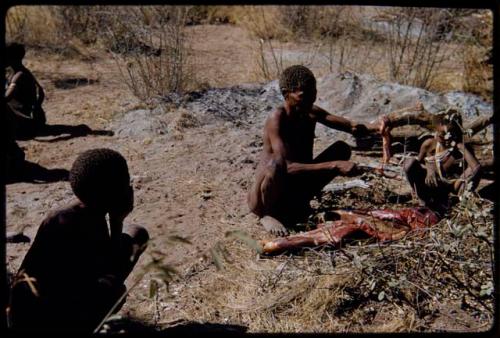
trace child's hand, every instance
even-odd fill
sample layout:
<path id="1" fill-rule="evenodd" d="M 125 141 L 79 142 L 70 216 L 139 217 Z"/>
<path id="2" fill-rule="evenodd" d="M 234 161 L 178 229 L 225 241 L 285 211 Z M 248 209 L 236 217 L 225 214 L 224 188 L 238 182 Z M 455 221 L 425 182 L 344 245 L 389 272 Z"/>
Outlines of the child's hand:
<path id="1" fill-rule="evenodd" d="M 130 213 L 133 209 L 134 199 L 133 191 L 131 186 L 129 186 L 126 191 L 122 196 L 122 198 L 118 201 L 116 201 L 115 206 L 109 211 L 110 223 L 113 229 L 114 226 L 119 227 L 120 225 L 120 233 L 121 231 L 121 226 L 124 220 Z"/>
<path id="2" fill-rule="evenodd" d="M 431 170 L 427 170 L 427 174 L 425 180 L 426 185 L 432 187 L 437 187 L 438 185 L 437 177 L 435 171 Z"/>

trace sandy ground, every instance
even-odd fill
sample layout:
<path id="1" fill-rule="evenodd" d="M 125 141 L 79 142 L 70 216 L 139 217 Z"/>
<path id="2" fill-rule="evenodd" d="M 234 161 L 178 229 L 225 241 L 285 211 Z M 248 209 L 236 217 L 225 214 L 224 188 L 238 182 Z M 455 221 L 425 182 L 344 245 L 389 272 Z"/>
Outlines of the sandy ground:
<path id="1" fill-rule="evenodd" d="M 240 128 L 234 129 L 231 123 L 221 123 L 182 130 L 174 136 L 131 138 L 120 138 L 108 136 L 89 136 L 54 142 L 50 138 L 18 142 L 26 153 L 26 159 L 48 168 L 69 168 L 80 152 L 97 147 L 105 147 L 117 150 L 126 157 L 135 188 L 135 208 L 126 221 L 146 225 L 151 235 L 150 250 L 161 250 L 166 256 L 166 262 L 177 267 L 180 274 L 200 259 L 215 242 L 223 238 L 226 231 L 233 229 L 245 229 L 258 236 L 264 235 L 247 209 L 245 192 L 252 179 L 261 133 Z M 100 58 L 92 61 L 64 60 L 59 57 L 34 52 L 27 55 L 26 66 L 31 69 L 46 91 L 45 109 L 47 113 L 48 124 L 86 124 L 93 129 L 110 129 L 110 122 L 119 118 L 126 112 L 142 106 L 130 93 L 119 77 L 112 59 Z M 22 229 L 33 240 L 40 223 L 49 211 L 65 205 L 73 199 L 69 182 L 59 182 L 47 184 L 15 183 L 7 186 L 7 231 Z M 247 69 L 241 65 L 247 63 L 249 56 L 243 48 L 235 48 L 236 52 L 224 52 L 235 46 L 234 41 L 249 41 L 240 37 L 245 34 L 240 28 L 228 29 L 218 26 L 193 27 L 193 34 L 201 44 L 194 46 L 197 52 L 211 56 L 205 63 L 225 65 L 217 69 L 207 67 L 207 78 L 220 78 L 215 72 L 234 74 L 218 86 L 248 81 Z M 147 320 L 151 313 L 151 300 L 145 298 L 147 291 L 145 282 L 133 291 L 124 310 Z M 7 261 L 9 270 L 16 271 L 30 244 L 8 244 Z M 95 82 L 68 89 L 57 88 L 55 82 L 74 78 L 88 78 Z M 193 245 L 165 244 L 167 236 L 177 235 L 189 238 Z M 214 47 L 213 40 L 200 38 L 200 35 L 217 38 L 220 43 Z M 143 257 L 137 266 L 142 266 L 148 257 Z M 131 284 L 136 276 L 131 275 L 128 280 Z"/>
<path id="2" fill-rule="evenodd" d="M 124 136 L 86 136 L 60 141 L 34 140 L 18 142 L 25 150 L 27 159 L 48 168 L 69 168 L 80 152 L 93 148 L 105 147 L 117 150 L 126 157 L 134 181 L 135 207 L 125 222 L 145 225 L 152 236 L 150 246 L 127 281 L 129 287 L 141 273 L 141 268 L 149 261 L 151 252 L 160 250 L 165 256 L 165 262 L 175 267 L 179 274 L 171 284 L 169 292 L 155 300 L 148 298 L 149 275 L 133 290 L 120 314 L 150 324 L 165 326 L 178 320 L 196 321 L 190 309 L 196 305 L 190 287 L 210 284 L 218 274 L 210 260 L 204 257 L 217 242 L 223 240 L 227 231 L 239 229 L 246 231 L 255 238 L 269 237 L 258 224 L 255 216 L 249 214 L 246 202 L 246 192 L 252 181 L 261 145 L 261 120 L 251 124 L 237 124 L 222 120 L 206 123 L 200 120 L 188 123 L 190 113 L 173 110 L 166 115 L 167 122 L 174 125 L 175 131 L 160 135 Z M 46 90 L 45 108 L 49 124 L 86 124 L 93 129 L 109 129 L 129 111 L 143 107 L 130 93 L 117 74 L 112 60 L 101 56 L 94 61 L 64 60 L 59 57 L 28 53 L 26 64 L 34 73 Z M 236 27 L 216 26 L 196 26 L 191 28 L 194 41 L 200 41 L 192 47 L 201 56 L 205 79 L 217 79 L 209 86 L 226 86 L 252 81 L 253 68 L 245 66 L 251 64 L 250 43 L 246 32 Z M 24 233 L 33 239 L 40 223 L 50 210 L 63 206 L 74 199 L 68 182 L 59 182 L 48 184 L 15 183 L 7 186 L 7 231 L 24 228 Z M 16 270 L 30 244 L 8 244 L 7 249 L 8 270 Z M 95 82 L 68 89 L 56 88 L 55 81 L 79 77 L 91 79 Z M 193 244 L 173 243 L 167 239 L 174 234 L 188 238 Z M 256 263 L 252 251 L 239 248 L 248 258 L 240 264 Z M 229 322 L 221 317 L 217 324 L 249 325 L 244 322 Z M 333 140 L 318 139 L 318 150 Z M 215 63 L 218 67 L 206 66 Z M 379 323 L 385 321 L 381 315 Z"/>

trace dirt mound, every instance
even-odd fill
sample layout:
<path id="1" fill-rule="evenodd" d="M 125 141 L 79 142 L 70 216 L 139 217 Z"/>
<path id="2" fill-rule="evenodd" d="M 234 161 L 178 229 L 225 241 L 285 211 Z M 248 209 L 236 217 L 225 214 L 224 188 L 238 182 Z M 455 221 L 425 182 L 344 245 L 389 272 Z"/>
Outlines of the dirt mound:
<path id="1" fill-rule="evenodd" d="M 112 123 L 111 127 L 117 136 L 122 137 L 130 137 L 137 138 L 161 135 L 167 133 L 168 125 L 162 107 L 151 110 L 147 109 L 141 109 L 129 111 L 121 118 Z"/>
<path id="2" fill-rule="evenodd" d="M 142 109 L 129 112 L 112 126 L 118 136 L 149 137 L 165 134 L 177 129 L 172 123 L 178 124 L 178 118 L 170 113 L 183 109 L 183 117 L 190 116 L 198 124 L 213 124 L 219 121 L 233 122 L 238 125 L 242 123 L 259 128 L 271 110 L 282 103 L 282 96 L 279 89 L 278 81 L 274 80 L 264 85 L 255 84 L 223 88 L 215 88 L 187 93 L 183 95 L 172 93 L 160 99 L 158 107 L 152 110 Z M 492 115 L 492 106 L 476 96 L 459 92 L 451 92 L 440 95 L 419 88 L 392 83 L 382 83 L 369 76 L 346 73 L 330 74 L 318 79 L 318 96 L 317 105 L 332 113 L 363 123 L 372 121 L 395 110 L 415 105 L 417 101 L 421 101 L 428 112 L 435 113 L 451 105 L 457 106 L 464 114 L 465 121 L 479 115 Z M 348 135 L 330 130 L 322 126 L 318 126 L 318 135 L 337 136 L 348 140 Z"/>
<path id="3" fill-rule="evenodd" d="M 226 88 L 214 88 L 206 90 L 191 92 L 181 96 L 177 94 L 168 95 L 163 99 L 167 103 L 172 103 L 178 107 L 181 107 L 201 117 L 204 123 L 212 123 L 217 120 L 236 121 L 245 121 L 258 119 L 266 114 L 277 105 L 280 104 L 281 96 L 273 92 L 269 95 L 268 86 L 255 85 L 243 85 Z"/>
<path id="4" fill-rule="evenodd" d="M 392 111 L 415 105 L 416 101 L 421 101 L 425 109 L 432 113 L 445 109 L 450 105 L 456 105 L 464 114 L 466 120 L 478 115 L 492 115 L 492 106 L 474 95 L 457 92 L 452 92 L 441 95 L 416 87 L 406 86 L 395 83 L 382 83 L 372 77 L 345 72 L 340 74 L 330 74 L 318 79 L 318 99 L 317 104 L 330 112 L 362 122 L 368 122 Z"/>

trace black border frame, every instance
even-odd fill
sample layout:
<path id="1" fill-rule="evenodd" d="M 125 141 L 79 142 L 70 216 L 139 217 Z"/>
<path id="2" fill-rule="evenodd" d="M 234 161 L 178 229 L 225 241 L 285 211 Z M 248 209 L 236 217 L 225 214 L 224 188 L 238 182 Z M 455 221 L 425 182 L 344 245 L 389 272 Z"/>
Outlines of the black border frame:
<path id="1" fill-rule="evenodd" d="M 452 8 L 466 8 L 489 9 L 493 14 L 493 101 L 494 155 L 495 174 L 494 183 L 495 191 L 500 191 L 496 171 L 499 163 L 498 152 L 500 140 L 499 130 L 500 86 L 500 66 L 499 62 L 500 52 L 500 0 L 477 0 L 467 3 L 460 3 L 450 0 L 347 0 L 315 0 L 307 2 L 307 5 L 341 5 L 374 6 L 417 7 Z M 299 1 L 294 0 L 285 2 L 264 0 L 239 0 L 217 1 L 209 0 L 198 3 L 193 0 L 185 2 L 177 0 L 170 1 L 166 0 L 71 0 L 67 1 L 61 0 L 8 0 L 0 3 L 0 12 L 2 19 L 0 26 L 0 65 L 4 70 L 5 30 L 5 18 L 9 8 L 20 5 L 76 5 L 80 6 L 103 5 L 195 5 L 283 5 L 304 4 L 305 0 Z M 2 294 L 0 298 L 0 322 L 1 332 L 12 335 L 7 329 L 6 314 L 4 310 L 7 304 L 8 289 L 6 277 L 6 197 L 5 174 L 5 145 L 6 137 L 4 92 L 0 99 L 0 105 L 2 113 L 0 117 L 1 132 L 0 183 L 0 243 L 4 244 L 0 250 L 0 259 L 2 263 L 0 270 Z M 498 315 L 500 294 L 499 275 L 499 268 L 500 248 L 496 248 L 494 255 L 495 259 L 494 278 L 495 292 L 494 308 L 495 318 L 492 327 L 487 331 L 474 333 L 456 332 L 392 333 L 385 333 L 377 334 L 339 333 L 343 336 L 379 336 L 388 335 L 397 337 L 404 336 L 420 335 L 428 337 L 454 337 L 458 336 L 477 337 L 500 337 L 499 314 Z M 494 203 L 494 249 L 499 244 L 499 221 L 500 211 L 499 198 Z M 303 337 L 318 336 L 328 336 L 332 334 L 312 334 L 308 333 L 294 334 L 244 334 L 250 336 L 299 336 Z M 223 334 L 222 336 L 236 336 L 231 334 Z"/>

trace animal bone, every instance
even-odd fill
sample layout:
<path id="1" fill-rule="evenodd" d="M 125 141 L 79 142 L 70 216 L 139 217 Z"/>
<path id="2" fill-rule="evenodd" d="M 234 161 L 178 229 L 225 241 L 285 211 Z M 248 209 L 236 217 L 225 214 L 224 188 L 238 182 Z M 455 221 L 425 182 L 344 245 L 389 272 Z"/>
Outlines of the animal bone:
<path id="1" fill-rule="evenodd" d="M 381 241 L 394 240 L 400 239 L 410 231 L 419 229 L 430 226 L 437 223 L 439 219 L 430 209 L 424 208 L 407 208 L 399 210 L 394 210 L 386 209 L 369 211 L 365 210 L 344 211 L 340 210 L 334 212 L 341 218 L 329 224 L 320 224 L 317 229 L 303 233 L 261 242 L 264 254 L 278 254 L 285 251 L 305 247 L 309 247 L 320 246 L 329 244 L 338 247 L 341 243 L 342 239 L 355 232 L 361 231 Z"/>

